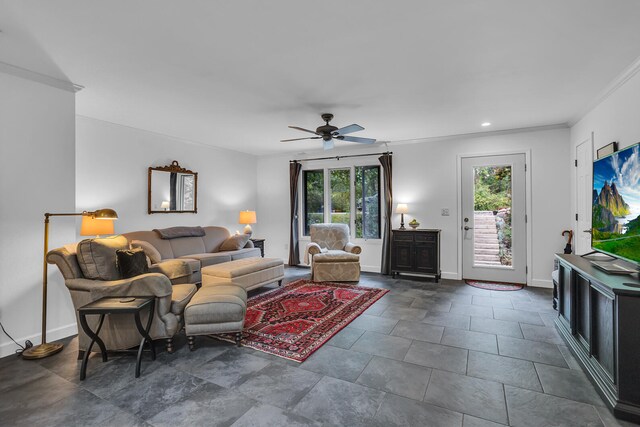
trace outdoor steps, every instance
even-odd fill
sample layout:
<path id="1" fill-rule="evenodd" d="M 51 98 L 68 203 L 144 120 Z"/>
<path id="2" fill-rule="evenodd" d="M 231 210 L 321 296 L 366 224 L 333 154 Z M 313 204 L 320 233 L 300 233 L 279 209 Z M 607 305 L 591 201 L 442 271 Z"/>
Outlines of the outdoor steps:
<path id="1" fill-rule="evenodd" d="M 481 266 L 501 266 L 499 254 L 499 246 L 498 235 L 496 226 L 495 217 L 492 212 L 476 212 L 474 215 L 474 264 Z"/>

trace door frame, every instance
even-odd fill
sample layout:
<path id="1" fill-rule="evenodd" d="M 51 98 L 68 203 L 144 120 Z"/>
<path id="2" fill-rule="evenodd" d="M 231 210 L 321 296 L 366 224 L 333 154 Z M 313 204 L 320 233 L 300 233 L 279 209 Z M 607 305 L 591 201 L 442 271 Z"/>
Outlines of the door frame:
<path id="1" fill-rule="evenodd" d="M 458 215 L 457 238 L 457 280 L 462 280 L 463 258 L 462 242 L 463 236 L 462 231 L 463 223 L 461 216 L 462 210 L 462 181 L 461 177 L 462 169 L 462 158 L 485 157 L 518 154 L 524 154 L 525 158 L 525 213 L 527 220 L 525 224 L 526 246 L 526 261 L 527 265 L 526 280 L 528 286 L 533 283 L 532 276 L 533 272 L 532 263 L 532 227 L 533 219 L 531 214 L 532 190 L 531 176 L 532 172 L 531 157 L 531 149 L 525 149 L 523 150 L 506 150 L 502 151 L 460 154 L 456 156 L 457 215 Z"/>
<path id="2" fill-rule="evenodd" d="M 578 169 L 575 165 L 573 176 L 575 184 L 575 188 L 574 191 L 575 197 L 574 201 L 575 205 L 575 214 L 574 216 L 572 213 L 573 218 L 573 222 L 574 236 L 578 235 L 578 233 L 583 233 L 579 226 L 579 221 L 575 219 L 575 216 L 582 214 L 579 210 L 580 208 L 578 201 Z M 577 150 L 580 145 L 590 143 L 590 148 L 592 164 L 591 166 L 593 169 L 594 153 L 594 132 L 591 132 L 590 136 L 583 139 L 573 147 L 573 158 L 574 162 L 577 162 Z M 574 253 L 577 253 L 577 238 L 576 238 L 573 245 Z M 586 212 L 585 215 L 590 215 L 592 212 Z M 592 187 L 593 185 L 593 170 L 592 172 Z"/>

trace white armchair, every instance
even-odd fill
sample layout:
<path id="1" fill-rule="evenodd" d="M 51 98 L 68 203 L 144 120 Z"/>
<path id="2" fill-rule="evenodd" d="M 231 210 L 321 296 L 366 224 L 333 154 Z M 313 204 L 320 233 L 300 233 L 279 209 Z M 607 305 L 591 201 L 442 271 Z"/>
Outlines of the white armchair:
<path id="1" fill-rule="evenodd" d="M 361 247 L 349 242 L 349 227 L 345 224 L 334 224 L 325 223 L 310 225 L 310 232 L 311 242 L 306 246 L 305 261 L 311 264 L 312 280 L 319 281 L 359 281 L 360 269 L 359 255 L 362 251 Z"/>

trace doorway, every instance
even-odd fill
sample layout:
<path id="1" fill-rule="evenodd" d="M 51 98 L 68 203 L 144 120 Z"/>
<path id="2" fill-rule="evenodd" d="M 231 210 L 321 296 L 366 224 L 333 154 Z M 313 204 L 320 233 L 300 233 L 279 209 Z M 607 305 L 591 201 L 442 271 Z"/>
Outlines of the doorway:
<path id="1" fill-rule="evenodd" d="M 463 279 L 468 279 L 525 284 L 527 280 L 526 229 L 526 181 L 525 154 L 500 155 L 465 157 L 461 158 L 461 183 L 462 273 Z"/>

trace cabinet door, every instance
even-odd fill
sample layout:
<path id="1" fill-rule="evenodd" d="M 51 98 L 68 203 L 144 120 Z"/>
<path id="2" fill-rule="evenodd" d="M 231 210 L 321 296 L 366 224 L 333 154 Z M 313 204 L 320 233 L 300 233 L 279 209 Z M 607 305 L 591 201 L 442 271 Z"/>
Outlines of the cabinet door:
<path id="1" fill-rule="evenodd" d="M 574 333 L 574 326 L 572 320 L 572 297 L 573 293 L 571 291 L 572 282 L 571 278 L 572 274 L 572 269 L 561 263 L 559 264 L 559 295 L 560 299 L 559 304 L 559 312 L 566 325 L 570 328 L 571 332 Z"/>
<path id="2" fill-rule="evenodd" d="M 591 306 L 590 301 L 591 297 L 590 286 L 590 280 L 578 273 L 575 274 L 575 305 L 576 333 L 580 338 L 579 340 L 588 353 L 590 351 L 591 337 Z"/>
<path id="3" fill-rule="evenodd" d="M 404 242 L 394 241 L 392 249 L 392 269 L 397 270 L 405 270 L 409 271 L 412 270 L 413 262 L 413 249 L 412 251 L 413 244 L 410 242 Z"/>
<path id="4" fill-rule="evenodd" d="M 592 323 L 592 339 L 591 352 L 594 357 L 609 376 L 613 383 L 617 383 L 615 372 L 616 368 L 615 363 L 615 351 L 614 338 L 616 334 L 615 325 L 615 300 L 604 294 L 592 286 L 591 291 L 591 304 L 593 316 Z M 629 325 L 629 327 L 637 327 L 637 325 Z"/>
<path id="5" fill-rule="evenodd" d="M 437 274 L 437 245 L 434 243 L 415 243 L 415 271 L 420 273 Z"/>

